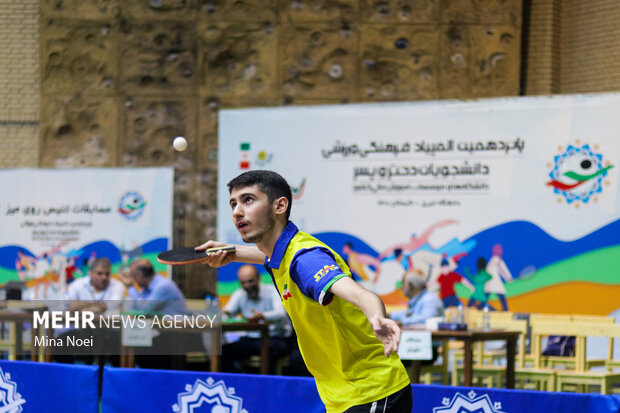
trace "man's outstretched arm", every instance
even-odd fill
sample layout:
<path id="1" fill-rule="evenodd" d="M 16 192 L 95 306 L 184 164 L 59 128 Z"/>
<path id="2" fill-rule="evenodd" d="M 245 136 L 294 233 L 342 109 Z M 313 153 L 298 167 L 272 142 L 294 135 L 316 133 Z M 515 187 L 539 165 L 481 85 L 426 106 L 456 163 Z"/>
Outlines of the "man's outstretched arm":
<path id="1" fill-rule="evenodd" d="M 217 268 L 232 262 L 239 262 L 251 264 L 264 264 L 265 256 L 255 245 L 235 245 L 236 249 L 235 253 L 228 253 L 224 251 L 219 251 L 211 253 L 202 262 L 212 267 Z M 210 240 L 199 246 L 195 247 L 195 250 L 200 251 L 215 247 L 224 246 L 228 244 L 216 241 Z"/>
<path id="2" fill-rule="evenodd" d="M 384 345 L 384 352 L 387 358 L 392 351 L 397 352 L 401 333 L 400 326 L 393 320 L 387 318 L 384 305 L 381 299 L 375 294 L 362 287 L 349 277 L 342 277 L 331 285 L 330 290 L 333 294 L 349 302 L 359 308 L 368 319 L 375 334 Z"/>

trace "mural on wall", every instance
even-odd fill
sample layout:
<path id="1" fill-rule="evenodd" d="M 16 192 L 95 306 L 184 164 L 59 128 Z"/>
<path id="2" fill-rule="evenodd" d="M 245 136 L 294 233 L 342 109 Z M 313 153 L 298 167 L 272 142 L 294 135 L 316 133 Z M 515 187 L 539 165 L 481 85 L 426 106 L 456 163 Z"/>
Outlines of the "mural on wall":
<path id="1" fill-rule="evenodd" d="M 273 169 L 285 176 L 296 195 L 290 217 L 302 230 L 314 234 L 346 259 L 359 283 L 378 293 L 388 305 L 402 305 L 407 302 L 400 288 L 404 275 L 412 273 L 424 278 L 445 304 L 527 312 L 610 314 L 620 309 L 619 253 L 618 168 L 620 149 L 615 143 L 620 95 L 611 95 L 500 99 L 458 102 L 313 107 L 263 110 L 234 110 L 221 112 L 219 189 L 224 193 L 227 181 L 248 169 Z M 228 242 L 242 242 L 231 220 L 226 197 L 219 199 L 218 239 Z M 225 296 L 236 288 L 236 266 L 219 269 L 219 292 Z M 292 130 L 296 136 L 295 144 L 287 142 Z"/>

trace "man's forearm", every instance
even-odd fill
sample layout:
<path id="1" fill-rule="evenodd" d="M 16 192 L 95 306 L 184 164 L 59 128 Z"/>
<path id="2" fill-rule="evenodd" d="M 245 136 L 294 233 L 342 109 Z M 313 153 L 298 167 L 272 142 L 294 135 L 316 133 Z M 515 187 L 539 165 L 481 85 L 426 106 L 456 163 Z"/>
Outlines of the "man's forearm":
<path id="1" fill-rule="evenodd" d="M 235 245 L 236 249 L 234 256 L 232 257 L 232 261 L 245 263 L 252 264 L 256 264 L 263 265 L 265 260 L 265 256 L 256 246 L 250 245 Z"/>

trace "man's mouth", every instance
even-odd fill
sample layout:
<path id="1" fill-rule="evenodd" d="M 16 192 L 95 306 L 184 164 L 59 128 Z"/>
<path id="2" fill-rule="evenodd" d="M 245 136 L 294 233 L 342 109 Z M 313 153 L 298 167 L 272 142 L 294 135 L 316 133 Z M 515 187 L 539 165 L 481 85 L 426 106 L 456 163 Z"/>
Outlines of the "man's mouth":
<path id="1" fill-rule="evenodd" d="M 243 229 L 248 226 L 248 223 L 243 221 L 236 223 L 236 226 L 239 231 Z"/>

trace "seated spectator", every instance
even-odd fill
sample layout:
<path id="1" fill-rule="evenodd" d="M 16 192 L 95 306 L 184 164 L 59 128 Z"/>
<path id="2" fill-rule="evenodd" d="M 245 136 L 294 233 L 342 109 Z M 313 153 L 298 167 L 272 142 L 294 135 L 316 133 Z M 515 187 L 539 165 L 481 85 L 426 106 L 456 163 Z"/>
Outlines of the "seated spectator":
<path id="1" fill-rule="evenodd" d="M 274 373 L 277 360 L 288 354 L 292 327 L 277 291 L 273 286 L 268 286 L 260 283 L 260 276 L 256 267 L 252 265 L 244 265 L 239 268 L 237 275 L 242 288 L 235 291 L 223 309 L 224 314 L 230 317 L 240 315 L 251 323 L 258 323 L 264 321 L 270 322 L 269 330 L 270 334 L 270 373 Z M 251 356 L 260 354 L 261 348 L 260 332 L 249 332 L 234 341 L 224 344 L 222 348 L 222 371 L 235 372 L 240 371 L 238 362 Z"/>
<path id="2" fill-rule="evenodd" d="M 155 272 L 153 266 L 148 259 L 138 259 L 131 264 L 129 271 L 129 277 L 123 277 L 124 282 L 129 285 L 128 292 L 132 310 L 142 313 L 155 316 L 176 315 L 192 315 L 186 305 L 184 295 L 173 281 Z M 154 337 L 152 347 L 143 349 L 135 356 L 136 364 L 144 368 L 183 368 L 185 364 L 185 352 L 200 352 L 204 351 L 201 334 L 197 332 L 159 331 L 158 335 Z M 139 288 L 132 284 L 134 280 Z"/>
<path id="3" fill-rule="evenodd" d="M 107 258 L 97 258 L 92 262 L 87 276 L 77 279 L 69 285 L 66 296 L 69 311 L 89 311 L 97 315 L 119 313 L 125 294 L 125 286 L 118 280 L 111 278 L 111 261 Z M 93 363 L 96 356 L 108 355 L 108 361 L 115 365 L 119 364 L 117 349 L 120 343 L 120 336 L 117 331 L 100 328 L 93 329 L 74 329 L 62 332 L 59 336 L 66 344 L 66 337 L 70 336 L 80 340 L 94 336 L 93 348 L 66 347 L 55 348 L 55 360 L 59 362 L 77 362 L 89 364 Z"/>
<path id="4" fill-rule="evenodd" d="M 442 317 L 444 314 L 444 307 L 443 303 L 436 294 L 427 290 L 427 286 L 424 278 L 414 274 L 407 274 L 403 282 L 402 289 L 405 296 L 409 298 L 408 307 L 406 310 L 392 312 L 389 317 L 403 325 L 408 325 L 419 324 L 424 325 L 426 320 L 432 317 Z M 438 356 L 438 346 L 433 342 L 433 358 L 429 361 L 423 361 L 420 365 L 426 365 L 433 364 Z"/>

